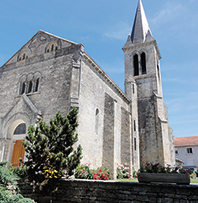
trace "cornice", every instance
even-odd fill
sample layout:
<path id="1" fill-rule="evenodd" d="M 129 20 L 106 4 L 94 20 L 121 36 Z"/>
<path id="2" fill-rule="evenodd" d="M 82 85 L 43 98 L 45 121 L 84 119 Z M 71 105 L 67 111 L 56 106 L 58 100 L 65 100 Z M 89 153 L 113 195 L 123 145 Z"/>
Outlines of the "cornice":
<path id="1" fill-rule="evenodd" d="M 156 40 L 154 40 L 152 41 L 147 42 L 136 44 L 131 44 L 131 46 L 125 47 L 124 47 L 121 49 L 125 52 L 126 51 L 131 51 L 135 49 L 139 49 L 150 45 L 154 45 L 156 49 L 159 59 L 161 59 L 161 54 L 160 54 Z"/>

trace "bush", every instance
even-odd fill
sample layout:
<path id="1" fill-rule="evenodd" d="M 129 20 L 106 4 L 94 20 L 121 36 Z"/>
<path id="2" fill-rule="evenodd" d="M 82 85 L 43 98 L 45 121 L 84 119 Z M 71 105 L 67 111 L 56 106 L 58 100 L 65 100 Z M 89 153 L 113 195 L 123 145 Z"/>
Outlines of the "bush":
<path id="1" fill-rule="evenodd" d="M 20 162 L 18 166 L 19 167 L 11 167 L 9 168 L 11 172 L 13 172 L 14 175 L 18 178 L 23 178 L 27 177 L 28 173 L 27 175 L 27 167 L 28 166 L 24 165 L 24 163 L 20 157 Z"/>
<path id="2" fill-rule="evenodd" d="M 133 178 L 137 178 L 138 176 L 137 175 L 137 171 L 134 170 L 133 173 Z"/>
<path id="3" fill-rule="evenodd" d="M 196 175 L 197 176 L 195 172 L 194 172 L 190 174 L 190 178 L 192 179 L 196 179 Z"/>
<path id="4" fill-rule="evenodd" d="M 16 177 L 15 176 L 14 173 L 10 170 L 7 168 L 12 166 L 10 162 L 1 162 L 0 165 L 0 203 L 32 203 L 35 201 L 28 198 L 24 198 L 20 193 L 19 195 L 19 190 L 17 186 L 17 182 L 12 179 Z M 15 194 L 11 194 L 13 193 L 7 188 L 9 188 L 15 191 Z"/>
<path id="5" fill-rule="evenodd" d="M 75 170 L 75 178 L 80 179 L 93 179 L 93 176 L 90 170 L 90 168 L 89 168 L 91 163 L 87 163 L 85 164 L 79 164 Z"/>
<path id="6" fill-rule="evenodd" d="M 125 165 L 117 163 L 117 178 L 120 179 L 126 179 L 130 178 L 129 171 L 129 167 L 127 163 L 123 164 Z"/>

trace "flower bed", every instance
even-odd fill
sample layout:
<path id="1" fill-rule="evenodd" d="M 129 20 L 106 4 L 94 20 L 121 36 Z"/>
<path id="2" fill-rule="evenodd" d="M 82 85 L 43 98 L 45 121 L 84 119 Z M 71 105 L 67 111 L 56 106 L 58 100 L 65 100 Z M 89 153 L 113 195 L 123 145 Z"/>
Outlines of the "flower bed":
<path id="1" fill-rule="evenodd" d="M 190 183 L 190 179 L 189 174 L 170 173 L 138 173 L 138 180 L 140 183 L 144 183 L 159 182 L 173 183 L 189 185 Z"/>
<path id="2" fill-rule="evenodd" d="M 170 165 L 167 165 L 167 167 L 163 167 L 159 165 L 159 163 L 153 165 L 152 163 L 147 163 L 145 167 L 141 167 L 138 174 L 138 181 L 141 182 L 147 183 L 154 182 L 164 182 L 182 184 L 190 184 L 190 177 L 188 172 L 179 167 L 170 167 Z"/>

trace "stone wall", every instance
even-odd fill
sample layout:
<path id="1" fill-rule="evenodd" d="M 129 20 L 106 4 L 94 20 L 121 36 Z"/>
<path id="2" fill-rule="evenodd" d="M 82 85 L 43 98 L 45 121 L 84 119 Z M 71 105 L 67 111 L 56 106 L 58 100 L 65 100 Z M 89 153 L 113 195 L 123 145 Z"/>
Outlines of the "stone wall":
<path id="1" fill-rule="evenodd" d="M 63 180 L 59 182 L 59 189 L 56 195 L 53 196 L 53 203 L 79 202 L 83 202 L 90 203 L 88 202 L 103 203 L 109 202 L 116 203 L 138 203 L 142 202 L 159 203 L 196 203 L 198 198 L 198 192 L 197 194 L 198 186 L 196 185 L 185 185 L 163 184 L 150 184 L 130 182 L 108 181 L 79 180 Z M 32 190 L 30 186 L 28 188 L 22 181 L 20 185 L 22 194 L 26 197 L 34 198 L 37 203 L 44 203 L 44 199 L 39 201 L 39 197 L 41 199 L 38 194 L 32 193 Z"/>

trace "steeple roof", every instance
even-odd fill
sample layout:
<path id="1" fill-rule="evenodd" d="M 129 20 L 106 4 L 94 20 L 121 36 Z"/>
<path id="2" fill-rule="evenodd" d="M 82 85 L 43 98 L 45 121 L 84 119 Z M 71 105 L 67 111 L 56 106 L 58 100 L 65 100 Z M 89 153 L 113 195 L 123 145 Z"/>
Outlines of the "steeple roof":
<path id="1" fill-rule="evenodd" d="M 142 43 L 146 41 L 150 41 L 154 40 L 154 39 L 151 32 L 147 19 L 145 13 L 141 0 L 139 0 L 138 6 L 136 12 L 135 18 L 131 35 L 131 39 L 133 44 Z"/>

